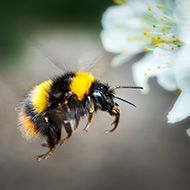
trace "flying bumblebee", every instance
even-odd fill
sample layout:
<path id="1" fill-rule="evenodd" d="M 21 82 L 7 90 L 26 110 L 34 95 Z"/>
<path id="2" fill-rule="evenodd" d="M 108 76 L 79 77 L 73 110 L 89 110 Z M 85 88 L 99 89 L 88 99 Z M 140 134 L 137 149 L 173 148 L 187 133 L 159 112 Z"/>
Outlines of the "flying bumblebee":
<path id="1" fill-rule="evenodd" d="M 53 153 L 59 143 L 61 145 L 72 136 L 73 131 L 77 129 L 80 120 L 83 116 L 88 115 L 88 120 L 84 130 L 88 131 L 93 118 L 94 113 L 98 110 L 106 111 L 115 118 L 114 122 L 112 123 L 114 127 L 110 130 L 107 130 L 106 133 L 111 133 L 116 129 L 119 122 L 120 114 L 117 103 L 113 99 L 118 99 L 136 107 L 133 103 L 117 96 L 114 91 L 120 88 L 144 89 L 142 87 L 134 86 L 122 86 L 110 87 L 107 83 L 103 83 L 95 78 L 92 74 L 85 72 L 66 72 L 65 74 L 55 77 L 51 80 L 47 80 L 34 87 L 31 91 L 29 91 L 24 99 L 20 104 L 18 108 L 18 118 L 19 128 L 23 134 L 24 137 L 29 140 L 39 135 L 44 136 L 48 144 L 42 144 L 42 146 L 49 148 L 48 152 L 42 155 L 37 156 L 36 158 L 39 162 L 44 159 L 48 159 Z M 54 64 L 57 62 L 48 54 L 51 54 L 39 45 L 38 47 L 44 55 L 46 57 Z M 61 140 L 62 128 L 64 128 L 67 134 L 66 138 L 62 139 Z M 74 126 L 71 125 L 71 121 L 75 121 Z M 97 62 L 102 63 L 99 61 L 95 61 Z"/>
<path id="2" fill-rule="evenodd" d="M 113 123 L 114 127 L 110 130 L 107 130 L 106 133 L 112 133 L 117 127 L 120 116 L 120 110 L 118 109 L 118 105 L 114 100 L 115 98 L 135 106 L 134 104 L 115 95 L 115 90 L 121 88 L 130 88 L 141 89 L 143 87 L 121 86 L 110 88 L 109 86 L 95 79 L 91 74 L 83 72 L 69 72 L 50 80 L 48 80 L 36 86 L 29 92 L 24 100 L 21 104 L 19 110 L 19 126 L 25 138 L 30 139 L 35 136 L 41 134 L 46 138 L 48 144 L 42 144 L 42 146 L 49 148 L 48 152 L 42 155 L 36 157 L 38 161 L 49 158 L 53 153 L 58 144 L 62 145 L 67 140 L 70 138 L 73 132 L 78 126 L 81 117 L 88 115 L 88 122 L 83 130 L 88 131 L 93 118 L 93 113 L 99 109 L 108 112 L 110 115 L 116 117 Z M 61 135 L 62 128 L 63 126 L 68 136 L 62 140 Z M 70 121 L 75 120 L 75 126 L 72 128 Z"/>

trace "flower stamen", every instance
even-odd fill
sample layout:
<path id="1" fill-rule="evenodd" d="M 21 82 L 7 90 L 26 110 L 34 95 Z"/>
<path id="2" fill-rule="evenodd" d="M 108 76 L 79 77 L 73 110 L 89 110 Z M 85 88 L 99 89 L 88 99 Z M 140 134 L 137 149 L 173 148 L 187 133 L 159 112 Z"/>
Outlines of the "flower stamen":
<path id="1" fill-rule="evenodd" d="M 157 8 L 162 9 L 163 8 L 162 5 L 157 5 Z"/>

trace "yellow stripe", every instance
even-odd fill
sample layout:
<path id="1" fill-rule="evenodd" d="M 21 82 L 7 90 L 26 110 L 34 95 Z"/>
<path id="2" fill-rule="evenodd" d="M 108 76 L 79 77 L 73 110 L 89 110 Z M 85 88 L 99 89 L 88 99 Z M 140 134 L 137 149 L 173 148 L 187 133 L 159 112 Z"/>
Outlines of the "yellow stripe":
<path id="1" fill-rule="evenodd" d="M 77 96 L 78 100 L 80 100 L 81 101 L 84 97 L 84 95 L 89 93 L 89 90 L 94 79 L 94 78 L 91 74 L 80 72 L 76 72 L 75 75 L 76 76 L 72 79 L 71 80 L 70 88 L 71 92 Z"/>
<path id="2" fill-rule="evenodd" d="M 43 112 L 45 109 L 47 105 L 48 101 L 49 95 L 47 91 L 50 87 L 52 84 L 52 80 L 48 80 L 44 82 L 43 82 L 40 84 L 34 87 L 33 92 L 32 90 L 31 102 L 34 107 L 35 110 L 39 113 Z"/>

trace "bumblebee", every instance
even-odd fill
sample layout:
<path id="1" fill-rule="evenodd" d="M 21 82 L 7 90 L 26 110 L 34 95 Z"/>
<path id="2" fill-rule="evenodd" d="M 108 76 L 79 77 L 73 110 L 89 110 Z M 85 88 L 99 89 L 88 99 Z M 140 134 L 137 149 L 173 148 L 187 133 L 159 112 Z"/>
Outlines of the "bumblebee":
<path id="1" fill-rule="evenodd" d="M 42 144 L 42 146 L 49 148 L 48 152 L 35 158 L 39 161 L 49 158 L 52 155 L 58 144 L 62 145 L 66 141 L 72 136 L 73 131 L 77 129 L 81 117 L 88 115 L 88 120 L 84 130 L 88 131 L 93 118 L 94 111 L 100 110 L 108 112 L 112 116 L 116 118 L 112 124 L 114 126 L 111 130 L 107 130 L 106 133 L 112 133 L 117 127 L 120 116 L 120 110 L 118 109 L 118 105 L 114 100 L 115 98 L 135 106 L 134 104 L 115 95 L 115 90 L 119 88 L 131 88 L 142 89 L 142 87 L 121 86 L 110 88 L 109 86 L 95 79 L 91 74 L 84 72 L 68 72 L 51 80 L 47 80 L 36 86 L 27 94 L 23 102 L 21 102 L 18 113 L 19 117 L 19 127 L 26 139 L 30 139 L 40 134 L 46 138 L 47 144 Z M 64 128 L 67 134 L 66 138 L 61 139 L 62 128 Z M 70 125 L 72 120 L 75 120 L 74 126 Z"/>

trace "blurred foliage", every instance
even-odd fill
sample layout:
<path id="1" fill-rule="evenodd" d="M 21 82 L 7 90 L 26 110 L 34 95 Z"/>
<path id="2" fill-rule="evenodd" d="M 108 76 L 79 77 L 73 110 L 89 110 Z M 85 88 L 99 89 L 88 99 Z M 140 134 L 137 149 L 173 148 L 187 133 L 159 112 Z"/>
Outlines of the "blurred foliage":
<path id="1" fill-rule="evenodd" d="M 53 0 L 55 1 L 47 0 L 15 0 L 2 0 L 0 8 L 0 21 L 1 25 L 0 32 L 0 65 L 5 62 L 1 60 L 8 58 L 16 58 L 24 48 L 24 36 L 29 32 L 33 32 L 37 30 L 44 30 L 48 27 L 54 28 L 54 26 L 58 27 L 71 26 L 76 29 L 79 27 L 84 27 L 84 30 L 89 27 L 93 28 L 99 32 L 101 29 L 101 20 L 102 14 L 108 6 L 113 4 L 112 0 L 101 0 L 97 1 L 93 0 L 92 1 L 86 0 Z"/>

